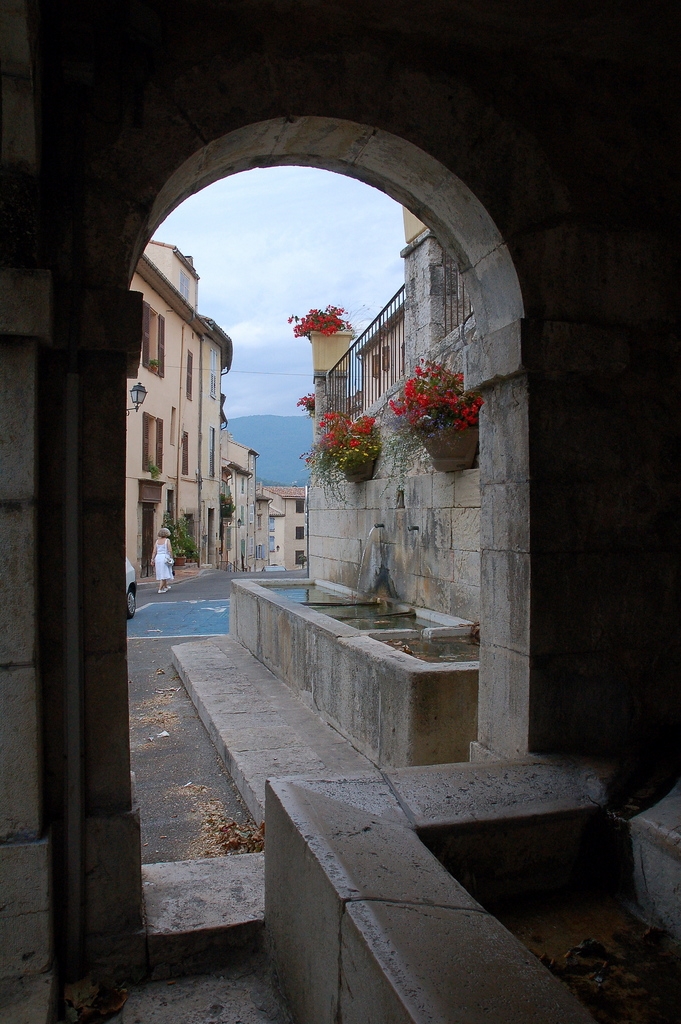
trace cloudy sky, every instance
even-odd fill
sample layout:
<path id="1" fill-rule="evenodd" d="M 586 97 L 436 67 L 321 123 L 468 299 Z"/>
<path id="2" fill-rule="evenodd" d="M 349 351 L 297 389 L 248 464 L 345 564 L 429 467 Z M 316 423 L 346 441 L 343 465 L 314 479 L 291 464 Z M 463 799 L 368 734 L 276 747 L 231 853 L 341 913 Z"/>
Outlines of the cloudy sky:
<path id="1" fill-rule="evenodd" d="M 226 395 L 225 411 L 228 418 L 258 414 L 303 414 L 296 406 L 298 398 L 312 390 L 311 347 L 307 338 L 295 339 L 287 317 L 332 304 L 348 309 L 354 327 L 361 329 L 369 323 L 403 283 L 403 262 L 398 253 L 405 243 L 401 207 L 379 191 L 347 177 L 311 168 L 282 167 L 254 170 L 225 178 L 188 199 L 160 225 L 154 237 L 192 256 L 199 276 L 199 312 L 211 317 L 231 336 L 235 347 L 232 371 L 223 378 L 222 390 Z"/>

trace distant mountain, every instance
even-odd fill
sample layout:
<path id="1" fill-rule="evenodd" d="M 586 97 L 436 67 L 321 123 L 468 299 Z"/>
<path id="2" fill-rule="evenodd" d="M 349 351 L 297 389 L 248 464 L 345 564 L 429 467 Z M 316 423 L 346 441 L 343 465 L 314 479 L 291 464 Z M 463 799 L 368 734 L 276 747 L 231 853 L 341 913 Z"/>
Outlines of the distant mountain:
<path id="1" fill-rule="evenodd" d="M 305 486 L 308 482 L 309 474 L 306 466 L 299 456 L 309 450 L 312 443 L 312 420 L 306 416 L 253 415 L 229 419 L 227 428 L 237 442 L 251 447 L 260 453 L 257 463 L 257 481 L 279 484 Z"/>

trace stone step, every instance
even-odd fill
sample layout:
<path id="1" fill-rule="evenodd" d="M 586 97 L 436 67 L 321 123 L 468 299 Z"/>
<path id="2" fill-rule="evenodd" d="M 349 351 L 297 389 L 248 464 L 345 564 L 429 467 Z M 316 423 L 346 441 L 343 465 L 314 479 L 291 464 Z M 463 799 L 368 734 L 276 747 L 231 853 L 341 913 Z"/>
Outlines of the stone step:
<path id="1" fill-rule="evenodd" d="M 151 978 L 157 980 L 216 969 L 240 953 L 249 954 L 261 943 L 264 924 L 264 854 L 256 853 L 147 865 L 142 868 L 144 898 L 146 910 L 149 966 Z"/>
<path id="2" fill-rule="evenodd" d="M 0 979 L 0 1024 L 52 1024 L 56 1019 L 56 1007 L 57 981 L 55 973 L 50 971 L 40 974 Z"/>
<path id="3" fill-rule="evenodd" d="M 373 764 L 311 710 L 282 682 L 237 641 L 228 636 L 184 644 L 172 647 L 174 663 L 220 756 L 223 760 L 253 817 L 257 822 L 264 820 L 265 800 L 265 783 L 267 779 L 331 771 L 338 774 L 379 773 Z"/>

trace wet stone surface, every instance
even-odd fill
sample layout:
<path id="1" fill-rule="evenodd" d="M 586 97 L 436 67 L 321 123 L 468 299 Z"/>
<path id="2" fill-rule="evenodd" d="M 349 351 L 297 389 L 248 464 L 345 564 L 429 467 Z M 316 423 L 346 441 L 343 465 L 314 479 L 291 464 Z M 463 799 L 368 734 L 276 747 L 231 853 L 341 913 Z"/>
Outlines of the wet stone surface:
<path id="1" fill-rule="evenodd" d="M 579 891 L 562 891 L 557 893 L 523 898 L 488 907 L 511 932 L 532 951 L 550 971 L 571 989 L 599 1024 L 681 1024 L 681 946 L 659 930 L 650 928 L 635 919 L 608 894 Z"/>

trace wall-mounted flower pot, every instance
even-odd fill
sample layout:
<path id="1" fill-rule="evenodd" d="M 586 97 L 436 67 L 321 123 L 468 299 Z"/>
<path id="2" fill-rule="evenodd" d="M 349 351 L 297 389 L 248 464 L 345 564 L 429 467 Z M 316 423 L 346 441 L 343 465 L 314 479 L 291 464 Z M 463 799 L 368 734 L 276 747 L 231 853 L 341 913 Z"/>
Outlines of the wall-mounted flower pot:
<path id="1" fill-rule="evenodd" d="M 369 460 L 352 470 L 345 471 L 344 475 L 346 480 L 351 483 L 358 483 L 370 480 L 373 475 L 375 463 L 376 460 Z"/>
<path id="2" fill-rule="evenodd" d="M 353 337 L 352 331 L 340 331 L 330 335 L 325 335 L 320 332 L 312 331 L 309 336 L 312 347 L 313 369 L 316 374 L 325 373 L 335 365 L 347 352 Z"/>
<path id="3" fill-rule="evenodd" d="M 470 427 L 463 432 L 450 427 L 429 438 L 423 438 L 423 443 L 430 456 L 436 471 L 443 472 L 452 472 L 470 469 L 473 465 L 477 451 L 479 438 L 479 427 Z"/>

